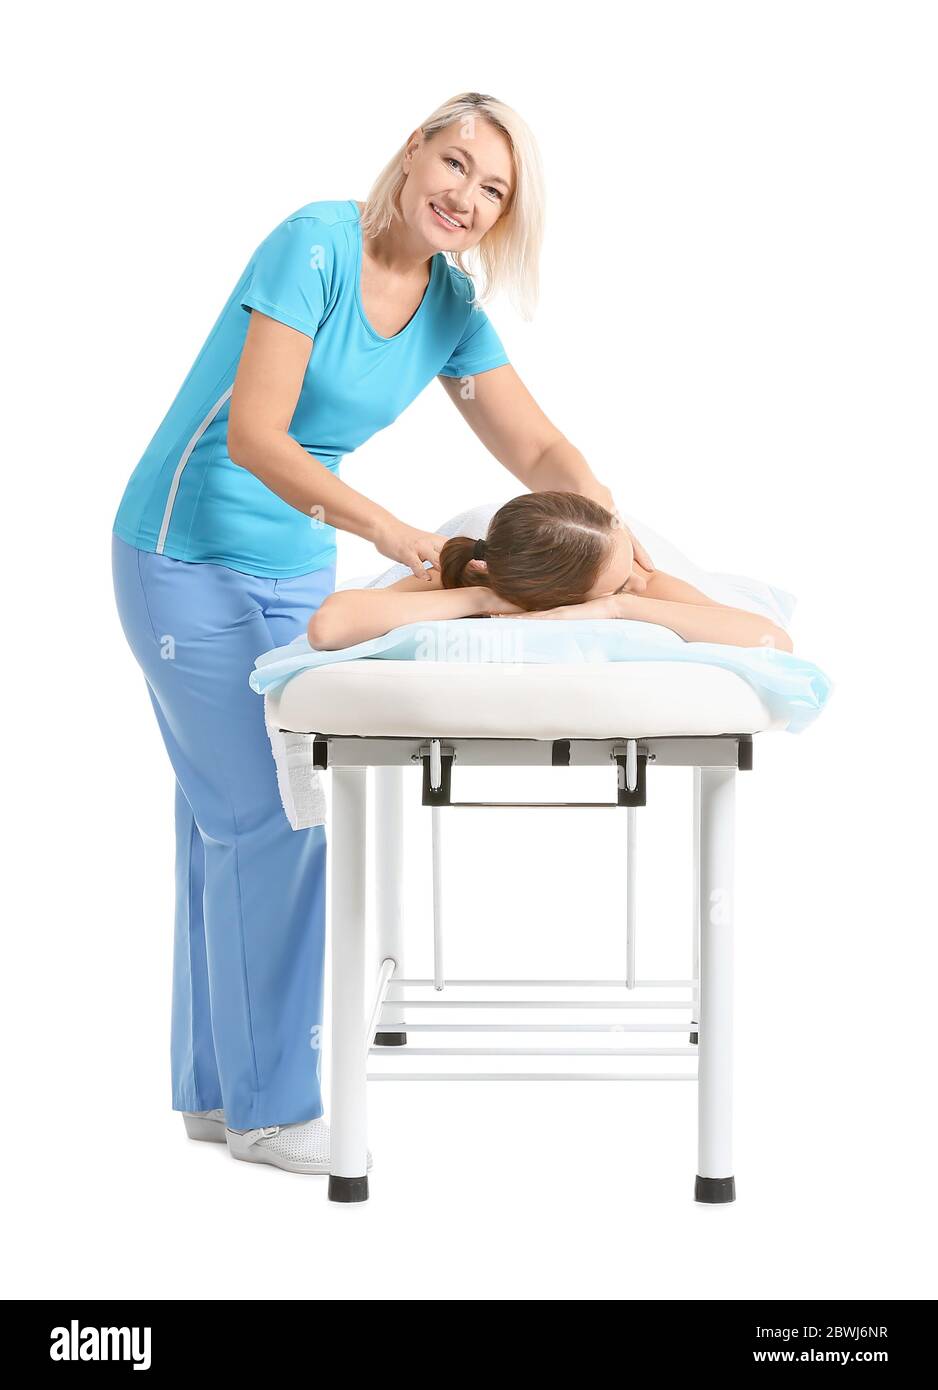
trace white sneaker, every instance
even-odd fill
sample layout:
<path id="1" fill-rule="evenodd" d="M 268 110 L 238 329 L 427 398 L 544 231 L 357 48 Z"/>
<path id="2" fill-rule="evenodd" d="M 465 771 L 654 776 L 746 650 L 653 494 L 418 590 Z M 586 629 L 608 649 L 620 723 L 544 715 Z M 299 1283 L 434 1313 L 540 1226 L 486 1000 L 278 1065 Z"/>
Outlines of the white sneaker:
<path id="1" fill-rule="evenodd" d="M 257 1163 L 267 1163 L 289 1171 L 310 1174 L 330 1174 L 330 1126 L 320 1117 L 313 1120 L 281 1126 L 277 1125 L 254 1128 L 243 1133 L 226 1127 L 224 1131 L 230 1155 L 234 1158 Z M 370 1151 L 367 1155 L 367 1168 L 373 1167 Z"/>
<path id="2" fill-rule="evenodd" d="M 222 1107 L 200 1112 L 182 1112 L 187 1135 L 191 1139 L 225 1143 L 225 1117 Z"/>

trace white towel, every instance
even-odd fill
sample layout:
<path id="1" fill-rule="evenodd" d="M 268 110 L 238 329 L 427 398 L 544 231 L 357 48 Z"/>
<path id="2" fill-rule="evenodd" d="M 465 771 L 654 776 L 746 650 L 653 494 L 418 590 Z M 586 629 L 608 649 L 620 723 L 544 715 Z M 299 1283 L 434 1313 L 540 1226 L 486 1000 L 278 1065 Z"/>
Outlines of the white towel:
<path id="1" fill-rule="evenodd" d="M 313 765 L 313 747 L 315 738 L 313 734 L 282 732 L 267 722 L 267 729 L 276 766 L 278 785 L 284 811 L 293 830 L 300 830 L 325 823 L 327 807 L 321 771 Z"/>

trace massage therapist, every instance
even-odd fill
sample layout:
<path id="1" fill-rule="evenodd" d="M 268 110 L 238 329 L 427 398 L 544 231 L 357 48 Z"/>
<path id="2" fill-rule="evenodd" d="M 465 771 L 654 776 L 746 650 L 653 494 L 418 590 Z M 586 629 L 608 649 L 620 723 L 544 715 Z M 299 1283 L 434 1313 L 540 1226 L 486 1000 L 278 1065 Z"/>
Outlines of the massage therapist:
<path id="1" fill-rule="evenodd" d="M 614 501 L 578 451 L 540 410 L 512 367 L 463 267 L 463 254 L 475 248 L 490 293 L 506 288 L 529 319 L 536 297 L 544 202 L 539 156 L 531 132 L 515 111 L 488 95 L 465 93 L 448 101 L 417 127 L 379 175 L 364 204 L 350 198 L 309 203 L 282 221 L 255 250 L 124 491 L 113 525 L 113 577 L 120 622 L 147 689 L 175 774 L 176 890 L 171 1030 L 172 1103 L 191 1137 L 226 1142 L 231 1155 L 307 1173 L 329 1172 L 329 1130 L 322 1116 L 319 1055 L 324 955 L 326 836 L 322 824 L 294 832 L 284 814 L 261 701 L 247 684 L 256 656 L 301 634 L 335 582 L 336 528 L 370 539 L 379 553 L 424 575 L 426 561 L 436 567 L 445 537 L 410 526 L 339 479 L 340 459 L 390 423 L 436 377 L 472 432 L 526 489 L 576 490 L 614 510 Z"/>

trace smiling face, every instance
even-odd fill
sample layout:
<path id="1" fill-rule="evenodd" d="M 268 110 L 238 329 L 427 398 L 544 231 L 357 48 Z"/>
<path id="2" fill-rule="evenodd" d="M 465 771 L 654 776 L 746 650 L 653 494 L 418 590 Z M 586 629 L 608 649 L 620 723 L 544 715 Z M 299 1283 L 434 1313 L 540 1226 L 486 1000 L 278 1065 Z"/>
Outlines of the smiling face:
<path id="1" fill-rule="evenodd" d="M 617 526 L 612 529 L 613 546 L 610 557 L 602 568 L 592 589 L 585 595 L 585 599 L 600 597 L 622 591 L 632 575 L 634 551 L 630 537 L 625 527 Z"/>
<path id="2" fill-rule="evenodd" d="M 465 251 L 477 245 L 503 213 L 514 187 L 514 168 L 508 139 L 486 120 L 474 118 L 465 122 L 456 121 L 427 140 L 418 129 L 409 139 L 404 161 L 407 176 L 400 193 L 401 210 L 407 224 L 435 250 Z"/>

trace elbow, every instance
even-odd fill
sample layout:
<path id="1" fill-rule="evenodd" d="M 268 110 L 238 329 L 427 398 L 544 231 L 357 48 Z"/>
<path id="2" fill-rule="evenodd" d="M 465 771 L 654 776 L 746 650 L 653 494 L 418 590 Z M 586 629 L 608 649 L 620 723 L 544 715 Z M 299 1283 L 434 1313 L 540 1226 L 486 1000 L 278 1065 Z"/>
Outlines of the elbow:
<path id="1" fill-rule="evenodd" d="M 265 432 L 255 427 L 248 428 L 229 418 L 226 436 L 226 449 L 229 459 L 238 466 L 254 472 L 253 460 L 263 456 L 269 447 L 269 440 L 265 443 Z"/>
<path id="2" fill-rule="evenodd" d="M 338 620 L 335 601 L 337 595 L 331 594 L 325 598 L 310 618 L 307 629 L 307 637 L 311 647 L 317 650 L 335 650 L 349 645 L 349 633 Z"/>
<path id="3" fill-rule="evenodd" d="M 793 653 L 793 643 L 789 634 L 783 629 L 775 625 L 765 632 L 761 640 L 761 644 L 771 649 L 784 651 L 789 653 Z"/>
<path id="4" fill-rule="evenodd" d="M 226 451 L 230 460 L 239 467 L 246 467 L 247 444 L 243 433 L 233 428 L 229 419 L 226 441 Z"/>
<path id="5" fill-rule="evenodd" d="M 310 619 L 307 629 L 307 637 L 310 645 L 313 649 L 321 651 L 335 650 L 344 644 L 337 639 L 337 635 L 328 618 L 324 620 L 320 609 Z"/>
<path id="6" fill-rule="evenodd" d="M 319 620 L 319 615 L 317 614 L 308 622 L 307 635 L 310 646 L 316 651 L 324 651 L 336 649 L 343 644 L 335 640 L 334 636 Z"/>

